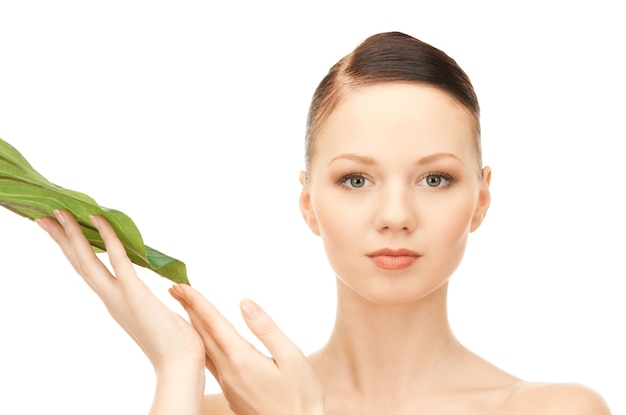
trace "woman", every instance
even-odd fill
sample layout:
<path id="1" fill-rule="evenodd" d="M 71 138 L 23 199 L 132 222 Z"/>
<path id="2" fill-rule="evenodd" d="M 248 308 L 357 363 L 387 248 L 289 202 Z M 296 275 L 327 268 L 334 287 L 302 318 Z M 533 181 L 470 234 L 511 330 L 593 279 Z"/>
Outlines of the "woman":
<path id="1" fill-rule="evenodd" d="M 92 219 L 107 245 L 113 274 L 97 259 L 70 212 L 55 211 L 56 218 L 43 218 L 37 221 L 54 238 L 76 270 L 102 299 L 112 315 L 140 346 L 156 368 L 157 388 L 151 414 L 343 414 L 347 413 L 538 414 L 609 414 L 609 410 L 599 394 L 583 386 L 570 384 L 541 384 L 525 382 L 495 367 L 462 346 L 452 334 L 446 314 L 447 282 L 461 261 L 469 233 L 479 228 L 489 207 L 491 169 L 482 166 L 478 101 L 467 75 L 444 53 L 403 33 L 384 33 L 370 37 L 333 67 L 314 93 L 308 120 L 306 139 L 306 171 L 301 173 L 302 192 L 300 202 L 303 217 L 312 231 L 322 239 L 330 263 L 336 273 L 338 306 L 335 327 L 325 347 L 306 358 L 257 305 L 248 299 L 241 301 L 242 316 L 273 357 L 267 358 L 242 339 L 212 305 L 190 286 L 176 285 L 169 291 L 187 311 L 191 325 L 160 303 L 138 278 L 114 232 L 101 216 Z M 203 397 L 205 365 L 220 384 L 224 394 Z"/>

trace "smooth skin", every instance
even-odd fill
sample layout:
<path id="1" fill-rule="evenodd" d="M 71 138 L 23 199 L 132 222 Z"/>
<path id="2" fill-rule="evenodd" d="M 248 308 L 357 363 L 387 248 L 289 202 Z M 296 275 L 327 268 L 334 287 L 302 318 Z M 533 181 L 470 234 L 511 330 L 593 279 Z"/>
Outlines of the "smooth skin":
<path id="1" fill-rule="evenodd" d="M 451 331 L 446 310 L 448 280 L 461 261 L 469 234 L 479 228 L 487 212 L 490 201 L 489 184 L 492 173 L 488 167 L 480 168 L 474 139 L 475 125 L 469 112 L 443 91 L 427 86 L 405 83 L 389 83 L 358 88 L 348 92 L 320 129 L 308 178 L 302 174 L 303 189 L 300 203 L 304 218 L 313 232 L 321 237 L 329 260 L 337 275 L 338 307 L 335 327 L 326 346 L 309 358 L 324 387 L 327 414 L 351 413 L 368 414 L 398 413 L 479 414 L 609 414 L 608 408 L 595 392 L 579 385 L 542 385 L 525 382 L 495 367 L 462 346 Z M 382 248 L 405 248 L 422 255 L 411 267 L 399 270 L 384 270 L 372 263 L 367 254 Z"/>
<path id="2" fill-rule="evenodd" d="M 57 218 L 42 218 L 38 223 L 52 235 L 79 274 L 100 296 L 115 319 L 141 345 L 157 372 L 157 389 L 151 413 L 268 415 L 289 414 L 407 414 L 426 413 L 449 414 L 529 414 L 610 415 L 607 405 L 596 392 L 578 384 L 531 384 L 502 371 L 465 348 L 451 333 L 446 308 L 448 280 L 462 259 L 469 234 L 479 228 L 489 207 L 491 169 L 479 166 L 474 140 L 475 124 L 466 109 L 440 90 L 419 84 L 387 83 L 349 90 L 318 131 L 310 171 L 301 174 L 302 190 L 299 207 L 312 232 L 320 237 L 336 275 L 338 304 L 335 326 L 326 346 L 306 359 L 261 309 L 250 300 L 242 301 L 242 315 L 254 334 L 265 344 L 273 357 L 267 358 L 244 340 L 207 300 L 191 287 L 177 284 L 170 292 L 186 309 L 191 324 L 171 312 L 152 295 L 138 278 L 113 231 L 103 218 L 92 219 L 105 241 L 113 269 L 112 275 L 97 258 L 71 214 L 57 211 Z M 372 259 L 372 253 L 383 249 L 405 249 L 416 253 L 416 261 L 406 266 L 389 269 Z M 202 397 L 205 365 L 221 385 L 224 394 Z"/>
<path id="3" fill-rule="evenodd" d="M 263 310 L 250 300 L 242 300 L 242 313 L 249 327 L 273 355 L 273 359 L 263 355 L 237 333 L 233 327 L 203 296 L 190 286 L 179 284 L 171 288 L 170 292 L 182 305 L 188 313 L 191 324 L 165 306 L 137 276 L 133 266 L 112 228 L 104 218 L 96 216 L 90 218 L 102 237 L 113 269 L 113 273 L 99 260 L 83 234 L 76 219 L 67 211 L 55 211 L 56 220 L 47 216 L 36 221 L 56 241 L 76 271 L 99 296 L 112 316 L 143 350 L 154 366 L 157 382 L 155 395 L 150 414 L 173 414 L 186 415 L 232 413 L 230 407 L 239 414 L 297 414 L 316 415 L 324 413 L 321 387 L 305 357 L 294 344 L 287 339 Z M 205 366 L 217 380 L 229 401 L 221 400 L 215 409 L 214 399 L 207 398 L 203 409 L 205 378 Z"/>
<path id="4" fill-rule="evenodd" d="M 55 211 L 56 220 L 47 216 L 36 221 L 55 240 L 76 271 L 102 300 L 110 314 L 142 349 L 153 365 L 157 378 L 157 386 L 151 414 L 200 414 L 205 381 L 204 368 L 205 356 L 202 338 L 188 322 L 174 313 L 152 294 L 148 288 L 137 276 L 133 265 L 128 258 L 121 243 L 106 220 L 101 217 L 93 217 L 92 221 L 105 243 L 113 273 L 98 259 L 74 217 L 68 211 Z"/>

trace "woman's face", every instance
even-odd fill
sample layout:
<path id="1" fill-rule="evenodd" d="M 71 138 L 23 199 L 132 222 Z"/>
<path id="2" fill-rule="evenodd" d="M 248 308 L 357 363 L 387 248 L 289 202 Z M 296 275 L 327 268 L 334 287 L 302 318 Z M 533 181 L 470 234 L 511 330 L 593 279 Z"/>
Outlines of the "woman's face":
<path id="1" fill-rule="evenodd" d="M 300 204 L 305 219 L 314 233 L 321 236 L 328 259 L 340 282 L 370 301 L 383 304 L 412 302 L 424 297 L 445 283 L 461 261 L 469 233 L 478 228 L 488 208 L 490 171 L 486 167 L 480 175 L 475 139 L 475 123 L 467 110 L 444 92 L 429 86 L 405 83 L 387 83 L 356 88 L 348 92 L 319 129 L 307 183 L 302 173 L 303 188 Z"/>

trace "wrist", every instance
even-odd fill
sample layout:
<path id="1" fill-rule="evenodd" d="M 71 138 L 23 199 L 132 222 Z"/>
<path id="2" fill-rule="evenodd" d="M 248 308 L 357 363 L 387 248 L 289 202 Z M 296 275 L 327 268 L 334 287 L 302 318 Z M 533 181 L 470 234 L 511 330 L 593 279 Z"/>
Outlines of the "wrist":
<path id="1" fill-rule="evenodd" d="M 191 379 L 202 380 L 204 383 L 205 373 L 205 368 L 203 364 L 187 360 L 180 361 L 176 361 L 163 363 L 159 365 L 155 365 L 154 368 L 157 379 L 157 381 L 161 380 L 181 378 L 182 379 Z"/>
<path id="2" fill-rule="evenodd" d="M 155 367 L 157 389 L 177 390 L 190 396 L 198 392 L 203 396 L 205 384 L 205 367 L 190 361 L 177 361 L 175 362 L 170 362 Z"/>
<path id="3" fill-rule="evenodd" d="M 200 356 L 190 355 L 186 355 L 163 357 L 156 359 L 150 359 L 157 376 L 168 373 L 174 373 L 188 371 L 191 373 L 204 372 L 205 366 L 205 356 L 204 354 Z"/>
<path id="4" fill-rule="evenodd" d="M 153 404 L 150 413 L 152 415 L 168 415 L 173 413 L 189 415 L 201 414 L 202 403 L 204 395 L 205 383 L 205 374 L 204 367 L 199 367 L 194 364 L 179 363 L 159 367 L 156 371 L 156 389 Z"/>

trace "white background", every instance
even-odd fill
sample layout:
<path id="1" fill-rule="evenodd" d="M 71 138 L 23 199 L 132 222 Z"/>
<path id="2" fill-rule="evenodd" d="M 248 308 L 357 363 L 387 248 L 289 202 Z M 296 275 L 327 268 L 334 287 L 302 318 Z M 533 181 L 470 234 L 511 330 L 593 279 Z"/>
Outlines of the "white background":
<path id="1" fill-rule="evenodd" d="M 238 310 L 238 300 L 247 295 L 259 301 L 306 354 L 318 349 L 328 337 L 334 315 L 334 277 L 325 260 L 320 241 L 306 228 L 297 206 L 305 117 L 312 92 L 330 66 L 368 36 L 380 31 L 402 30 L 448 52 L 471 76 L 482 106 L 484 160 L 493 167 L 492 206 L 484 226 L 471 237 L 466 258 L 450 284 L 450 318 L 457 336 L 470 348 L 507 371 L 528 380 L 584 383 L 602 393 L 615 414 L 626 413 L 624 339 L 625 213 L 625 81 L 623 12 L 616 1 L 577 2 L 535 1 L 521 3 L 489 2 L 317 2 L 296 6 L 296 2 L 244 2 L 215 5 L 205 1 L 0 2 L 0 137 L 14 145 L 38 171 L 54 183 L 89 194 L 101 205 L 121 210 L 135 220 L 148 245 L 187 262 L 191 283 L 213 301 L 246 335 Z M 110 318 L 96 297 L 71 269 L 52 240 L 32 222 L 0 208 L 0 413 L 25 414 L 52 412 L 75 414 L 147 413 L 153 391 L 153 372 L 140 350 Z M 183 312 L 165 292 L 170 282 L 141 268 L 141 276 L 173 309 Z M 214 382 L 207 382 L 207 392 L 218 391 Z"/>

